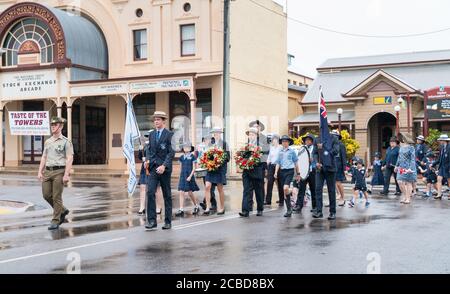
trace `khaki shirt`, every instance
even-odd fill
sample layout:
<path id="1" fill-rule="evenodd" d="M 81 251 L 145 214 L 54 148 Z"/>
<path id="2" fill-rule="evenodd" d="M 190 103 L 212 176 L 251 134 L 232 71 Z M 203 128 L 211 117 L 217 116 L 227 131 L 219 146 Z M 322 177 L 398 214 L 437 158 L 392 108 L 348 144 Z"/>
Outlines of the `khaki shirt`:
<path id="1" fill-rule="evenodd" d="M 67 138 L 61 134 L 58 138 L 51 137 L 45 141 L 43 155 L 47 157 L 46 160 L 46 166 L 48 167 L 61 166 L 65 166 L 67 157 L 74 154 L 72 142 Z"/>

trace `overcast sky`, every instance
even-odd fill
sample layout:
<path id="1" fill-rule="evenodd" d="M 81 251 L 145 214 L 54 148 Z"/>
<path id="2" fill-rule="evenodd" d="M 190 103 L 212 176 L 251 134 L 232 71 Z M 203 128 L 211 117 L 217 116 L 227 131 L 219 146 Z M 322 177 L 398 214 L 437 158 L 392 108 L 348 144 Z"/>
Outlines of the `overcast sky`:
<path id="1" fill-rule="evenodd" d="M 288 20 L 288 52 L 296 56 L 293 69 L 298 72 L 314 77 L 316 73 L 316 68 L 328 58 L 418 51 L 450 49 L 450 1 L 445 0 L 317 0 L 275 0 L 285 6 L 288 1 L 288 12 L 289 18 L 297 19 L 313 25 L 354 34 L 375 35 L 400 35 L 422 33 L 449 28 L 449 30 L 439 33 L 424 36 L 404 38 L 364 38 L 348 36 L 317 30 L 295 22 L 296 21 Z"/>

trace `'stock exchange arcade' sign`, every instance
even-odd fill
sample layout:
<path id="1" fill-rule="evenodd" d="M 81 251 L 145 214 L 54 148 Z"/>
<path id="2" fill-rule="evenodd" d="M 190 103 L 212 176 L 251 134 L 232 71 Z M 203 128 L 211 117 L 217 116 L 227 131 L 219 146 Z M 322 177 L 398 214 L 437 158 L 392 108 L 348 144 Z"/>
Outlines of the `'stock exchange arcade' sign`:
<path id="1" fill-rule="evenodd" d="M 428 98 L 429 98 L 427 106 L 428 114 L 429 119 L 450 119 L 450 87 L 439 87 L 428 91 Z"/>
<path id="2" fill-rule="evenodd" d="M 57 82 L 55 70 L 41 70 L 39 71 L 32 71 L 20 73 L 9 73 L 5 72 L 0 75 L 0 90 L 1 98 L 11 100 L 31 98 L 38 98 L 57 97 Z"/>
<path id="3" fill-rule="evenodd" d="M 10 129 L 11 135 L 28 136 L 46 136 L 50 135 L 49 118 L 49 111 L 42 111 L 28 112 L 24 111 L 14 112 L 10 111 L 9 114 L 9 119 Z"/>

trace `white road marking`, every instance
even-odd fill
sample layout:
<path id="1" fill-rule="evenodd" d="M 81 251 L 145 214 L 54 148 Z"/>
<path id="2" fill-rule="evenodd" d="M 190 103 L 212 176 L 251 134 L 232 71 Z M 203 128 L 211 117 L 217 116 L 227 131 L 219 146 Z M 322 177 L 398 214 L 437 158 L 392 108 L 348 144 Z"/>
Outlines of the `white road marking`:
<path id="1" fill-rule="evenodd" d="M 82 245 L 50 251 L 37 254 L 31 255 L 10 259 L 4 260 L 0 260 L 0 264 L 12 263 L 13 262 L 49 255 L 63 252 L 68 251 L 105 244 L 115 242 L 121 241 L 127 239 L 124 237 L 119 238 L 103 241 Z M 240 218 L 240 215 L 232 215 L 234 216 L 223 217 L 207 220 L 194 222 L 186 224 L 179 225 L 174 227 L 173 230 L 179 230 L 186 229 L 198 226 L 220 222 L 229 220 L 234 219 Z M 279 210 L 277 209 L 268 209 L 264 211 L 265 213 Z"/>
<path id="2" fill-rule="evenodd" d="M 224 221 L 233 219 L 242 218 L 238 215 L 232 215 L 234 216 L 230 216 L 221 218 L 216 218 L 214 219 L 201 221 L 195 222 L 190 223 L 177 226 L 176 226 L 172 229 L 176 230 L 180 230 L 183 229 L 190 228 L 206 224 L 210 224 Z M 276 211 L 279 209 L 268 209 L 263 212 L 269 212 Z M 254 214 L 253 212 L 252 215 Z"/>
<path id="3" fill-rule="evenodd" d="M 109 240 L 86 244 L 72 247 L 55 250 L 41 253 L 32 255 L 24 256 L 16 258 L 5 260 L 0 261 L 0 264 L 4 264 L 19 261 L 37 257 L 49 255 L 59 253 L 66 251 L 68 251 L 89 247 L 91 247 L 104 244 L 121 241 L 127 239 L 124 237 L 120 238 L 118 238 Z"/>

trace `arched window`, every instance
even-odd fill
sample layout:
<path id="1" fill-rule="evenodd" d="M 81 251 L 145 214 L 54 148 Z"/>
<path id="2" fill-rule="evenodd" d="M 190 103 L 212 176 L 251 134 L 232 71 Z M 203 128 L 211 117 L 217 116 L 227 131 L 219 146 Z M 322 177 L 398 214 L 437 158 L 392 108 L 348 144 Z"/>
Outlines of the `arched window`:
<path id="1" fill-rule="evenodd" d="M 26 47 L 34 47 L 39 48 L 40 56 L 40 63 L 53 63 L 54 42 L 50 34 L 48 25 L 39 19 L 35 18 L 24 18 L 13 25 L 5 36 L 2 45 L 2 66 L 16 66 L 18 63 L 18 58 L 19 52 L 22 52 L 22 45 L 28 45 Z"/>

